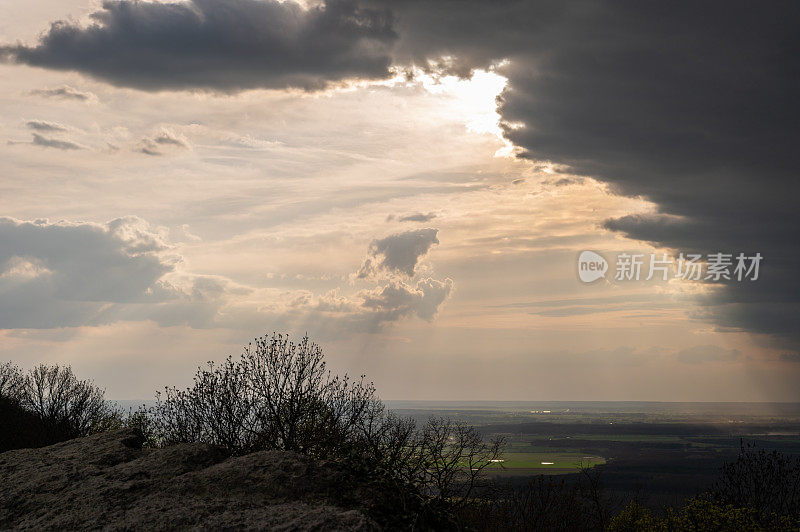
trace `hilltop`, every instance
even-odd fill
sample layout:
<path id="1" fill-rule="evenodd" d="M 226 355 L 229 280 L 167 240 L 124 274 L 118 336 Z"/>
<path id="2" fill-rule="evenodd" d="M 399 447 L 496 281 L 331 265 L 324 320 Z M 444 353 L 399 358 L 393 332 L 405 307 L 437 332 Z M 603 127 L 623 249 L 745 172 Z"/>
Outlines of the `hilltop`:
<path id="1" fill-rule="evenodd" d="M 376 530 L 378 526 L 359 510 L 369 504 L 366 489 L 361 488 L 335 463 L 318 461 L 296 453 L 281 451 L 264 451 L 231 458 L 222 448 L 201 444 L 182 444 L 160 449 L 142 448 L 144 438 L 135 430 L 120 430 L 71 440 L 43 448 L 8 451 L 0 456 L 0 529 L 161 529 L 165 528 L 319 530 Z"/>

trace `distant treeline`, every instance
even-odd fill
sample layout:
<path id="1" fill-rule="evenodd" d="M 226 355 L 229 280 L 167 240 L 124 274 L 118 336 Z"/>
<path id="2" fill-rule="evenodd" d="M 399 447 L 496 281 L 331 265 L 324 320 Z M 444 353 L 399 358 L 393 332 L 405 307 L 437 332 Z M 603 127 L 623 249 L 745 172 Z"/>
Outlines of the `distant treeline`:
<path id="1" fill-rule="evenodd" d="M 711 435 L 728 436 L 732 435 L 766 433 L 773 431 L 788 431 L 795 432 L 800 430 L 800 423 L 777 423 L 760 425 L 755 423 L 742 424 L 686 423 L 628 422 L 600 423 L 596 422 L 578 423 L 567 423 L 540 421 L 529 422 L 503 423 L 482 425 L 484 429 L 491 433 L 537 434 L 546 434 L 550 436 L 580 436 L 591 435 L 614 436 L 626 435 L 671 436 L 704 436 Z"/>

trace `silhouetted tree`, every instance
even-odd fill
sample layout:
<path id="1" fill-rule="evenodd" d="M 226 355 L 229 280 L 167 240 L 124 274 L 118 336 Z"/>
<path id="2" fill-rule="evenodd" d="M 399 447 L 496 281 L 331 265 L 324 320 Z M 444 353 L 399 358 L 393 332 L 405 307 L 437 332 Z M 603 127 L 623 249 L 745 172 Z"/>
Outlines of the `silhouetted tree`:
<path id="1" fill-rule="evenodd" d="M 265 449 L 289 450 L 320 457 L 331 457 L 347 452 L 348 446 L 365 433 L 362 424 L 376 399 L 374 387 L 362 377 L 355 381 L 346 376 L 340 378 L 327 371 L 321 349 L 306 337 L 296 344 L 283 335 L 257 338 L 254 344 L 249 345 L 238 360 L 229 357 L 219 366 L 210 363 L 207 369 L 199 368 L 195 375 L 193 385 L 185 390 L 167 388 L 153 411 L 153 427 L 158 438 L 166 444 L 181 442 L 204 442 L 223 446 L 235 455 Z"/>
<path id="2" fill-rule="evenodd" d="M 488 531 L 492 530 L 578 532 L 601 531 L 606 530 L 613 514 L 613 503 L 604 491 L 599 470 L 590 474 L 581 472 L 577 478 L 567 478 L 541 475 L 520 487 L 499 489 L 492 492 L 491 496 L 472 502 L 460 512 L 468 528 Z"/>
<path id="3" fill-rule="evenodd" d="M 244 351 L 242 362 L 252 384 L 252 397 L 256 408 L 255 413 L 262 438 L 267 438 L 266 445 L 271 448 L 295 451 L 313 455 L 329 455 L 341 453 L 350 441 L 363 434 L 362 424 L 369 409 L 376 400 L 374 385 L 364 381 L 363 375 L 357 380 L 333 375 L 327 370 L 321 348 L 305 337 L 296 345 L 280 334 L 258 339 Z"/>
<path id="4" fill-rule="evenodd" d="M 89 381 L 77 379 L 70 367 L 38 365 L 24 375 L 19 368 L 9 363 L 0 364 L 0 424 L 2 428 L 0 440 L 0 451 L 26 447 L 39 447 L 82 436 L 104 429 L 113 412 L 104 399 L 104 392 Z"/>
<path id="5" fill-rule="evenodd" d="M 383 510 L 371 510 L 385 517 L 381 522 L 431 527 L 443 526 L 454 509 L 466 505 L 485 484 L 482 472 L 501 453 L 503 440 L 485 441 L 476 429 L 461 422 L 434 418 L 419 430 L 412 419 L 402 419 L 390 413 L 376 396 L 374 386 L 362 377 L 356 380 L 331 374 L 327 369 L 321 348 L 305 337 L 297 344 L 284 335 L 274 334 L 256 339 L 237 360 L 230 356 L 221 364 L 198 369 L 192 385 L 186 389 L 167 388 L 147 417 L 156 442 L 162 445 L 184 442 L 201 442 L 224 446 L 232 455 L 264 450 L 284 450 L 346 462 L 349 470 L 374 487 Z"/>
<path id="6" fill-rule="evenodd" d="M 24 381 L 21 370 L 15 365 L 10 362 L 0 363 L 0 398 L 11 400 L 19 400 L 21 393 Z"/>
<path id="7" fill-rule="evenodd" d="M 501 456 L 504 440 L 499 438 L 486 442 L 476 428 L 463 422 L 444 418 L 432 417 L 419 433 L 420 483 L 428 489 L 428 494 L 438 500 L 460 505 L 468 501 L 475 490 L 485 486 L 485 478 L 482 474 L 486 467 Z"/>
<path id="8" fill-rule="evenodd" d="M 739 455 L 736 460 L 725 464 L 719 477 L 710 492 L 711 499 L 718 504 L 750 509 L 755 512 L 756 519 L 762 523 L 768 523 L 782 516 L 800 520 L 800 457 L 792 457 L 774 450 L 770 452 L 753 444 L 741 442 Z"/>

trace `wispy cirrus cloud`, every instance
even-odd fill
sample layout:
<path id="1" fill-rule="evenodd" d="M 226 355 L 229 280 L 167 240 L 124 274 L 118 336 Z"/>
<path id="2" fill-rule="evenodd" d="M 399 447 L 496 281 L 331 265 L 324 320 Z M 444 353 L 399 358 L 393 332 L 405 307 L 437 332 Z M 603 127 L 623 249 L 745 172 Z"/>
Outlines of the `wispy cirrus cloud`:
<path id="1" fill-rule="evenodd" d="M 427 222 L 433 220 L 438 216 L 433 212 L 425 214 L 426 213 L 417 213 L 406 215 L 400 216 L 397 221 L 404 222 Z"/>
<path id="2" fill-rule="evenodd" d="M 159 133 L 142 139 L 138 148 L 139 152 L 147 155 L 156 156 L 160 156 L 170 151 L 179 150 L 190 150 L 191 146 L 188 140 L 183 136 L 175 133 L 169 130 L 163 130 Z"/>
<path id="3" fill-rule="evenodd" d="M 28 128 L 38 131 L 53 132 L 63 132 L 68 130 L 67 127 L 57 123 L 41 120 L 32 120 L 27 122 Z"/>
<path id="4" fill-rule="evenodd" d="M 32 143 L 33 145 L 47 148 L 52 148 L 65 151 L 82 150 L 84 147 L 76 143 L 66 140 L 62 140 L 48 137 L 35 133 L 34 132 Z"/>
<path id="5" fill-rule="evenodd" d="M 96 101 L 97 99 L 96 95 L 88 91 L 84 91 L 65 85 L 64 86 L 53 88 L 39 89 L 35 89 L 29 92 L 32 95 L 48 98 L 86 102 Z"/>

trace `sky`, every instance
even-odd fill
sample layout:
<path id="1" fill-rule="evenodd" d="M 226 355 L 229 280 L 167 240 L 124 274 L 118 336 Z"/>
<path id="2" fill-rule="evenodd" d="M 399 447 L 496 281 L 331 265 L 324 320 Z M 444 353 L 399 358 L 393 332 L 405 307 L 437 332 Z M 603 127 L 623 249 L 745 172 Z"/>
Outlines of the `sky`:
<path id="1" fill-rule="evenodd" d="M 203 0 L 180 1 L 9 0 L 0 4 L 0 358 L 27 368 L 39 363 L 68 364 L 117 399 L 143 399 L 167 385 L 187 386 L 197 365 L 238 354 L 251 339 L 277 330 L 298 338 L 306 333 L 323 347 L 331 370 L 369 377 L 384 399 L 489 400 L 800 401 L 800 364 L 797 185 L 800 46 L 797 3 L 687 5 L 613 2 L 495 2 Z M 677 270 L 679 256 L 700 255 L 704 268 L 714 253 L 732 254 L 731 279 L 683 279 Z M 607 260 L 606 276 L 583 283 L 577 262 L 587 249 Z M 615 278 L 621 254 L 644 256 L 641 279 Z M 735 278 L 737 254 L 762 257 L 757 278 Z M 666 273 L 646 280 L 652 254 L 670 264 Z"/>

